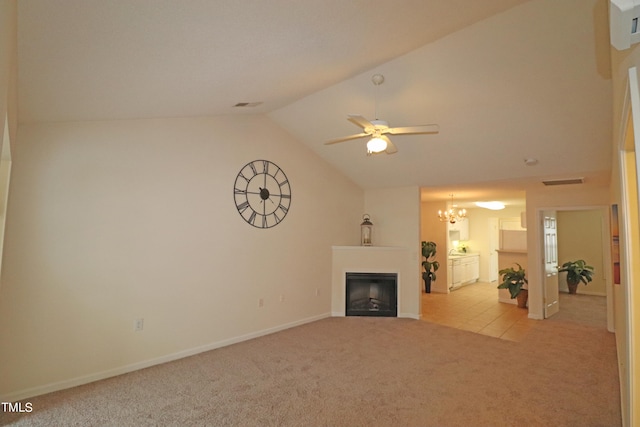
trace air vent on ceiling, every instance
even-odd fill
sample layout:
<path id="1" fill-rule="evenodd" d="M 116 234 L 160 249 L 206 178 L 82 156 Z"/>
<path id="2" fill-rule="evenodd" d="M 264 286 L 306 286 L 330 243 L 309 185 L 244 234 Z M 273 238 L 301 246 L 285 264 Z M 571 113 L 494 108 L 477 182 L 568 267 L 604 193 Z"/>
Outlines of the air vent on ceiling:
<path id="1" fill-rule="evenodd" d="M 576 184 L 580 184 L 584 183 L 584 180 L 581 176 L 580 178 L 560 179 L 552 180 L 548 180 L 542 181 L 543 184 L 547 186 L 563 185 Z"/>
<path id="2" fill-rule="evenodd" d="M 234 107 L 256 107 L 262 104 L 264 102 L 240 102 L 236 104 L 235 103 Z"/>

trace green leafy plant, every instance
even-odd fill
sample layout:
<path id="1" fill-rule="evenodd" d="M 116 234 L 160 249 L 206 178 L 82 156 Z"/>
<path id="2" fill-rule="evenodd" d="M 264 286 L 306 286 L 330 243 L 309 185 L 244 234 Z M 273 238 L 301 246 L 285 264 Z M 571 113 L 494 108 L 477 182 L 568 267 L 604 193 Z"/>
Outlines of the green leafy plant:
<path id="1" fill-rule="evenodd" d="M 500 270 L 499 273 L 502 277 L 502 283 L 499 284 L 497 288 L 500 289 L 508 289 L 510 293 L 511 298 L 513 299 L 517 297 L 523 289 L 524 284 L 525 285 L 529 283 L 525 276 L 525 271 L 520 264 L 516 263 L 514 264 L 518 266 L 517 270 L 512 267 Z"/>
<path id="2" fill-rule="evenodd" d="M 586 285 L 592 281 L 592 277 L 594 273 L 594 267 L 587 265 L 585 260 L 580 259 L 576 261 L 569 261 L 564 263 L 558 270 L 558 272 L 567 272 L 566 282 L 571 285 L 576 285 L 581 282 Z"/>
<path id="3" fill-rule="evenodd" d="M 425 279 L 429 278 L 434 281 L 436 280 L 436 271 L 439 269 L 440 263 L 434 259 L 436 255 L 436 243 L 431 241 L 427 242 L 422 240 L 422 254 L 423 258 L 422 265 L 424 268 L 423 278 Z"/>

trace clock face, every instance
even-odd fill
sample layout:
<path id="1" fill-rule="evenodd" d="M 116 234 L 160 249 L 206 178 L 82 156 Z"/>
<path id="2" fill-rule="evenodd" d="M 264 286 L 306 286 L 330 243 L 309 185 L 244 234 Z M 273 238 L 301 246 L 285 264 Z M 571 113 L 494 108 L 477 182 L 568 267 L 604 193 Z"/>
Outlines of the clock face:
<path id="1" fill-rule="evenodd" d="M 243 167 L 237 175 L 234 185 L 234 200 L 239 213 L 246 222 L 258 228 L 270 228 L 280 223 L 287 214 L 291 203 L 291 189 L 287 177 L 280 167 L 268 160 L 254 160 Z"/>

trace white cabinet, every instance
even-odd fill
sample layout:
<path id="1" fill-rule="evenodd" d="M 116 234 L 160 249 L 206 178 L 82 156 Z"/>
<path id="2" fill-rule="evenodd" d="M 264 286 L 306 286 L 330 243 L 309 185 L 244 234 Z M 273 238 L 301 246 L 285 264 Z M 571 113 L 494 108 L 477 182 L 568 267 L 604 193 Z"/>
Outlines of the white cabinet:
<path id="1" fill-rule="evenodd" d="M 477 256 L 471 268 L 471 279 L 475 282 L 479 280 L 480 274 L 480 263 L 479 256 Z"/>
<path id="2" fill-rule="evenodd" d="M 476 282 L 479 278 L 479 256 L 468 256 L 470 257 L 465 257 L 461 260 L 462 268 L 461 274 L 462 276 L 462 283 L 469 283 Z"/>
<path id="3" fill-rule="evenodd" d="M 461 259 L 458 258 L 448 259 L 448 285 L 449 289 L 454 288 L 461 286 L 462 282 L 462 268 Z"/>
<path id="4" fill-rule="evenodd" d="M 468 255 L 464 256 L 454 256 L 449 258 L 447 263 L 448 271 L 448 285 L 449 289 L 455 289 L 463 285 L 476 282 L 479 278 L 479 255 Z"/>
<path id="5" fill-rule="evenodd" d="M 448 227 L 449 237 L 450 241 L 464 241 L 469 240 L 469 219 L 458 220 L 455 224 L 447 223 Z"/>

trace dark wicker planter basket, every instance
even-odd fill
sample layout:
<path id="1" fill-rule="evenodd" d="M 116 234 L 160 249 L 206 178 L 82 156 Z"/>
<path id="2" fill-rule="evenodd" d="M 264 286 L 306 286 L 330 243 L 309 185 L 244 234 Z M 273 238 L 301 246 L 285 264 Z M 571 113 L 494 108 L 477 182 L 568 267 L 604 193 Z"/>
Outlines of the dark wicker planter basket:
<path id="1" fill-rule="evenodd" d="M 577 293 L 578 283 L 571 283 L 567 282 L 568 288 L 569 290 L 569 294 L 575 294 Z"/>

